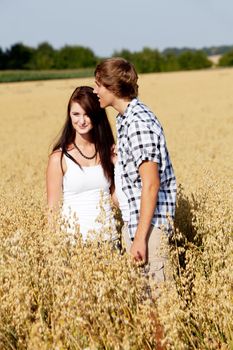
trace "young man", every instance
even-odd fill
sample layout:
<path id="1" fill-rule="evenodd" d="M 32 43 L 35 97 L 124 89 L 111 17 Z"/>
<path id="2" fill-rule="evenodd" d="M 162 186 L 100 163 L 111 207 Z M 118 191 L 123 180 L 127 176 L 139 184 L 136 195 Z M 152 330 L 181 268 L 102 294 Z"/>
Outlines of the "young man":
<path id="1" fill-rule="evenodd" d="M 138 77 L 133 65 L 122 58 L 109 58 L 97 65 L 95 72 L 95 85 L 94 92 L 98 95 L 101 107 L 111 106 L 119 113 L 117 117 L 118 163 L 121 180 L 122 189 L 127 198 L 129 207 L 129 221 L 125 225 L 124 236 L 128 250 L 137 261 L 149 262 L 150 271 L 158 281 L 164 281 L 164 263 L 166 259 L 161 252 L 160 245 L 161 234 L 165 230 L 170 231 L 169 218 L 174 219 L 176 196 L 176 181 L 172 166 L 167 149 L 163 129 L 155 115 L 150 111 L 148 107 L 138 100 L 138 87 L 137 83 Z"/>

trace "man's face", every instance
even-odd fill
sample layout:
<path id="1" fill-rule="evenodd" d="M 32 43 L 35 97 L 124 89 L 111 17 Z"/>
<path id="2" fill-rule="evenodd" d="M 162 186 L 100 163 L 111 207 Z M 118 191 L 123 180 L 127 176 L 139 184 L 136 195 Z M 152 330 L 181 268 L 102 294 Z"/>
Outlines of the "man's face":
<path id="1" fill-rule="evenodd" d="M 99 99 L 100 105 L 103 108 L 105 108 L 109 106 L 113 106 L 113 102 L 115 98 L 113 93 L 109 90 L 103 85 L 97 81 L 95 81 L 94 91 L 93 92 L 97 95 Z"/>

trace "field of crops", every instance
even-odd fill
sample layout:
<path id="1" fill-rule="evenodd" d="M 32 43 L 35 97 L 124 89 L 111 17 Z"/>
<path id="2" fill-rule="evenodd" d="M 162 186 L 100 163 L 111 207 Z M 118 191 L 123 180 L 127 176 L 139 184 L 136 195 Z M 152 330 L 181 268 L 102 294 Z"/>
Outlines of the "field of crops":
<path id="1" fill-rule="evenodd" d="M 88 68 L 81 68 L 83 69 L 49 70 L 0 70 L 0 83 L 19 82 L 48 80 L 61 79 L 80 78 L 93 76 L 94 69 Z"/>
<path id="2" fill-rule="evenodd" d="M 179 186 L 175 224 L 176 230 L 171 247 L 170 269 L 175 277 L 163 286 L 160 295 L 152 299 L 148 292 L 145 279 L 126 256 L 122 256 L 105 246 L 100 249 L 94 244 L 84 248 L 80 242 L 75 246 L 70 246 L 62 233 L 53 231 L 47 227 L 45 211 L 45 172 L 50 147 L 64 121 L 67 101 L 74 88 L 79 85 L 93 85 L 93 78 L 0 84 L 0 162 L 1 166 L 0 205 L 0 349 L 161 349 L 233 349 L 233 185 L 233 69 L 215 69 L 202 71 L 141 75 L 139 81 L 140 98 L 151 107 L 162 123 Z M 115 113 L 109 108 L 108 115 L 115 130 Z M 157 287 L 152 284 L 152 295 Z"/>

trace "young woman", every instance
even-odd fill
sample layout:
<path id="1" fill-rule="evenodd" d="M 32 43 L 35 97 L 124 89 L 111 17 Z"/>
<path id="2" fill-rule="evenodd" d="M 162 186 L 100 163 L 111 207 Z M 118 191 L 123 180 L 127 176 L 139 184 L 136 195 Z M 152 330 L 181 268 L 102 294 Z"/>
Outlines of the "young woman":
<path id="1" fill-rule="evenodd" d="M 112 148 L 114 144 L 114 138 L 112 132 L 105 110 L 101 108 L 97 97 L 93 92 L 93 88 L 86 86 L 82 86 L 76 88 L 72 94 L 68 103 L 66 120 L 60 136 L 57 142 L 53 147 L 53 151 L 49 158 L 47 170 L 47 199 L 49 208 L 53 211 L 59 210 L 60 204 L 62 199 L 62 216 L 66 222 L 67 231 L 72 234 L 79 231 L 85 241 L 88 235 L 100 232 L 106 233 L 107 237 L 114 236 L 115 229 L 115 225 L 110 203 L 110 190 L 113 183 L 113 165 L 111 159 Z"/>

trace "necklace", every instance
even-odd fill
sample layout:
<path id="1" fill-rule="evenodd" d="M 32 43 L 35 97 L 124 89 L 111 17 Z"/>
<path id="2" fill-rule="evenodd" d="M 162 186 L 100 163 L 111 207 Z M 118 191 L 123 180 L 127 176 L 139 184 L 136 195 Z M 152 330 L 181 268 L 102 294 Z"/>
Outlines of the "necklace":
<path id="1" fill-rule="evenodd" d="M 86 159 L 89 159 L 90 160 L 95 158 L 97 153 L 96 148 L 95 149 L 95 154 L 93 156 L 89 157 L 83 154 L 79 147 L 77 146 L 75 142 L 73 142 L 75 147 L 81 155 L 82 156 Z"/>

